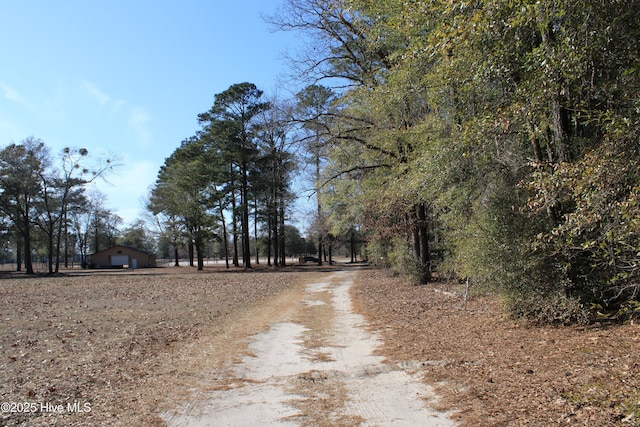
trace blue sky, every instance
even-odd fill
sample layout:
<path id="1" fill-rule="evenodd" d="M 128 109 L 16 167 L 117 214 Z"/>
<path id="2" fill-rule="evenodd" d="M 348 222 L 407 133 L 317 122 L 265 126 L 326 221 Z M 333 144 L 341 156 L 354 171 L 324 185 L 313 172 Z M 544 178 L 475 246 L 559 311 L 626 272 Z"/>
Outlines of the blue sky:
<path id="1" fill-rule="evenodd" d="M 297 34 L 273 33 L 260 15 L 273 13 L 280 1 L 229 0 L 125 0 L 95 1 L 3 0 L 0 4 L 0 107 L 0 146 L 19 142 L 30 136 L 42 139 L 56 156 L 65 147 L 87 148 L 94 159 L 116 154 L 123 165 L 104 182 L 98 183 L 98 189 L 107 196 L 106 207 L 121 216 L 127 224 L 139 217 L 143 209 L 141 198 L 147 195 L 161 165 L 180 143 L 198 130 L 197 114 L 207 111 L 213 103 L 214 95 L 223 91 L 233 84 L 248 81 L 255 84 L 267 94 L 275 94 L 280 76 L 288 71 L 283 55 L 287 50 L 296 49 Z"/>

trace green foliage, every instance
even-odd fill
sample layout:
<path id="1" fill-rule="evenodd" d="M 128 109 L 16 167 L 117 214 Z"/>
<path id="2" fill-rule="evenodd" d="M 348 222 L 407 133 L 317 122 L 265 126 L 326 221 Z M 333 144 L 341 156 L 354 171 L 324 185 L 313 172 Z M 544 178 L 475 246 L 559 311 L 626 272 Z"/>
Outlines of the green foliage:
<path id="1" fill-rule="evenodd" d="M 219 166 L 220 162 L 212 152 L 207 150 L 205 140 L 194 137 L 184 141 L 165 162 L 161 168 L 155 185 L 152 190 L 148 207 L 156 215 L 165 214 L 165 227 L 173 244 L 177 245 L 182 238 L 194 243 L 198 257 L 198 268 L 202 270 L 205 247 L 205 241 L 213 235 L 218 219 L 212 212 L 213 204 L 210 195 L 211 188 L 218 184 L 221 174 Z"/>
<path id="2" fill-rule="evenodd" d="M 636 314 L 635 303 L 639 300 L 640 234 L 639 174 L 640 68 L 640 15 L 633 0 L 609 3 L 596 0 L 458 2 L 350 1 L 304 2 L 295 9 L 298 28 L 312 28 L 330 48 L 330 56 L 316 58 L 327 76 L 343 76 L 352 84 L 336 101 L 329 132 L 333 136 L 324 177 L 332 189 L 323 206 L 331 206 L 334 233 L 358 223 L 367 233 L 372 257 L 420 280 L 435 247 L 445 257 L 439 269 L 502 293 L 513 314 L 555 323 L 580 322 L 594 315 L 588 307 L 598 307 L 603 316 L 628 317 Z M 427 218 L 419 218 L 417 207 L 429 206 Z"/>
<path id="3" fill-rule="evenodd" d="M 557 226 L 538 236 L 534 246 L 548 257 L 563 265 L 567 281 L 566 290 L 585 304 L 597 307 L 598 316 L 626 318 L 639 313 L 628 308 L 637 302 L 640 289 L 640 210 L 638 195 L 640 188 L 640 154 L 637 143 L 637 130 L 629 134 L 615 137 L 606 135 L 600 145 L 574 164 L 564 164 L 546 172 L 540 171 L 531 185 L 532 198 L 529 203 L 532 209 L 545 208 L 544 195 L 562 204 L 572 206 Z"/>
<path id="4" fill-rule="evenodd" d="M 199 270 L 203 268 L 203 258 L 207 243 L 212 239 L 220 239 L 225 246 L 224 253 L 229 254 L 228 241 L 233 240 L 234 265 L 239 266 L 238 239 L 241 243 L 241 254 L 245 268 L 251 268 L 251 232 L 257 233 L 259 222 L 265 223 L 269 248 L 279 231 L 282 242 L 274 252 L 284 260 L 284 217 L 286 205 L 291 199 L 289 188 L 291 175 L 295 169 L 295 157 L 290 151 L 288 135 L 291 130 L 286 110 L 276 103 L 262 101 L 263 92 L 254 85 L 246 82 L 232 85 L 225 91 L 216 95 L 213 106 L 206 112 L 197 116 L 202 129 L 196 136 L 186 139 L 165 162 L 160 170 L 148 204 L 149 210 L 159 217 L 164 236 L 175 247 L 193 244 L 197 253 Z M 226 222 L 231 217 L 231 239 L 228 240 Z M 251 231 L 250 216 L 251 209 L 255 227 Z"/>
<path id="5" fill-rule="evenodd" d="M 368 261 L 371 265 L 375 266 L 388 268 L 391 267 L 389 256 L 389 252 L 391 245 L 391 241 L 384 239 L 375 239 L 369 241 L 367 245 L 367 251 Z"/>
<path id="6" fill-rule="evenodd" d="M 393 271 L 406 277 L 413 282 L 421 284 L 428 282 L 425 277 L 430 275 L 430 271 L 426 271 L 427 266 L 423 265 L 420 261 L 416 259 L 410 244 L 405 240 L 401 238 L 395 238 L 390 242 L 390 246 L 387 250 L 386 257 L 390 266 Z"/>
<path id="7" fill-rule="evenodd" d="M 156 253 L 156 246 L 154 240 L 145 226 L 144 222 L 139 220 L 123 231 L 121 236 L 118 238 L 117 243 L 123 245 L 135 248 L 148 253 Z"/>

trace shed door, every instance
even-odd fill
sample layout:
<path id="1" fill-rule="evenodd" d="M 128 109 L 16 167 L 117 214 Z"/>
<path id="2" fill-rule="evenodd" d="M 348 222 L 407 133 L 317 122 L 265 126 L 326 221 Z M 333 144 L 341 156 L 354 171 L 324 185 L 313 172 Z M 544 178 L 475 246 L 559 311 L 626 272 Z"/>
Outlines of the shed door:
<path id="1" fill-rule="evenodd" d="M 128 265 L 129 263 L 129 256 L 127 255 L 112 255 L 111 258 L 111 265 L 114 266 L 119 266 Z"/>

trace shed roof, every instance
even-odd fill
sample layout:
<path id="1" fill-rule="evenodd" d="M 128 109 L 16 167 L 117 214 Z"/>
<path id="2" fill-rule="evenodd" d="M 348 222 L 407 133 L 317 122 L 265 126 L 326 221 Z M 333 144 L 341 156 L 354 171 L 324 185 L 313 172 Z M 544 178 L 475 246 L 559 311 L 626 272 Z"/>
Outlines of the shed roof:
<path id="1" fill-rule="evenodd" d="M 139 253 L 151 256 L 155 255 L 154 254 L 126 245 L 115 245 L 113 246 L 108 248 L 97 252 L 91 255 L 103 254 L 102 253 L 113 251 L 115 249 L 120 248 Z"/>

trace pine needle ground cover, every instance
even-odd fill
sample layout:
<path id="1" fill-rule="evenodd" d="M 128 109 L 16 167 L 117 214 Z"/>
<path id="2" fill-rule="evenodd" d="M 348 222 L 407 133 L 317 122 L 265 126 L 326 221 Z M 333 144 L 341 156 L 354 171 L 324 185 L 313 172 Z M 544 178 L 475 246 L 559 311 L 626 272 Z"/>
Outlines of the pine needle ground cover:
<path id="1" fill-rule="evenodd" d="M 540 327 L 509 319 L 499 301 L 492 296 L 476 295 L 464 300 L 464 285 L 441 282 L 423 286 L 411 285 L 381 269 L 361 272 L 354 290 L 354 302 L 380 332 L 386 344 L 380 350 L 390 362 L 421 361 L 425 382 L 431 383 L 442 396 L 440 404 L 444 408 L 457 410 L 457 418 L 464 426 L 621 426 L 640 425 L 640 324 L 555 327 Z"/>

